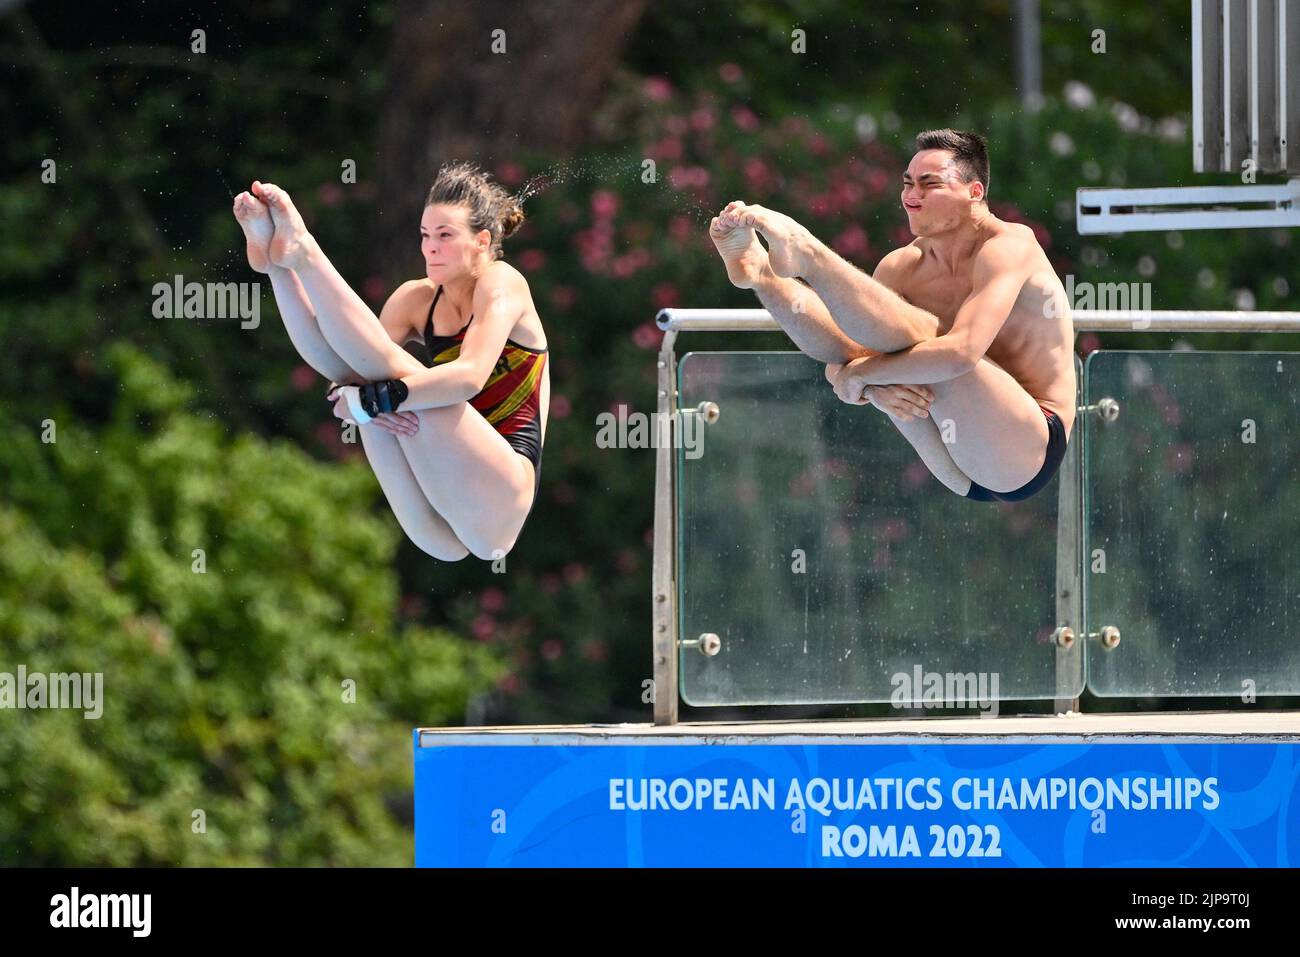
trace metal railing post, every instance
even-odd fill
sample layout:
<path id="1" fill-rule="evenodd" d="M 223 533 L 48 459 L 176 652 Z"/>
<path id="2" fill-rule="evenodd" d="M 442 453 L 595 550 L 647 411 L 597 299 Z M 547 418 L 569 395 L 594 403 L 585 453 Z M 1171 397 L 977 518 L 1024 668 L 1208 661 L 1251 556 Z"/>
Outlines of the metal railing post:
<path id="1" fill-rule="evenodd" d="M 1085 634 L 1083 623 L 1083 550 L 1082 452 L 1085 412 L 1076 412 L 1074 427 L 1059 473 L 1058 501 L 1056 579 L 1056 616 L 1058 633 L 1068 628 L 1075 636 Z M 1055 650 L 1056 696 L 1054 707 L 1055 712 L 1079 711 L 1077 692 L 1083 666 L 1083 642 L 1075 640 L 1067 643 L 1058 641 Z M 1080 391 L 1075 406 L 1082 407 L 1082 374 L 1076 359 L 1076 372 L 1079 376 Z"/>
<path id="2" fill-rule="evenodd" d="M 676 590 L 677 571 L 675 438 L 677 433 L 676 410 L 675 330 L 666 330 L 658 358 L 657 381 L 657 410 L 661 427 L 657 433 L 661 438 L 666 435 L 669 441 L 660 441 L 656 453 L 653 562 L 652 585 L 653 712 L 655 725 L 672 725 L 678 721 L 678 663 L 679 659 Z"/>

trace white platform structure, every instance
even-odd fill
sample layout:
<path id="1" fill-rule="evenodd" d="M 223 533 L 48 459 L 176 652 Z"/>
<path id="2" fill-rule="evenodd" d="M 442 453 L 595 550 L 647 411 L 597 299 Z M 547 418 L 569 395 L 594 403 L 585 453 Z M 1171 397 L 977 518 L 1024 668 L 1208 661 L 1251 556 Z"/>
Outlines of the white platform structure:
<path id="1" fill-rule="evenodd" d="M 1283 228 L 1300 226 L 1300 178 L 1281 184 L 1234 186 L 1170 187 L 1122 189 L 1081 188 L 1076 191 L 1076 221 L 1079 234 L 1116 234 L 1139 231 L 1241 228 Z"/>
<path id="2" fill-rule="evenodd" d="M 682 722 L 670 726 L 645 723 L 437 728 L 418 729 L 422 746 L 568 744 L 574 745 L 680 743 L 721 744 L 731 743 L 780 744 L 854 742 L 894 743 L 1049 742 L 1199 741 L 1212 742 L 1300 742 L 1300 712 L 1200 712 L 1128 714 L 1078 714 L 989 718 L 949 718 L 746 722 Z"/>
<path id="3" fill-rule="evenodd" d="M 1077 226 L 1080 234 L 1110 234 L 1154 230 L 1290 227 L 1300 225 L 1300 180 L 1276 184 L 1254 184 L 1257 174 L 1300 173 L 1300 0 L 1191 0 L 1193 27 L 1193 171 L 1199 173 L 1231 173 L 1241 177 L 1243 185 L 1112 189 L 1080 188 L 1076 195 Z"/>

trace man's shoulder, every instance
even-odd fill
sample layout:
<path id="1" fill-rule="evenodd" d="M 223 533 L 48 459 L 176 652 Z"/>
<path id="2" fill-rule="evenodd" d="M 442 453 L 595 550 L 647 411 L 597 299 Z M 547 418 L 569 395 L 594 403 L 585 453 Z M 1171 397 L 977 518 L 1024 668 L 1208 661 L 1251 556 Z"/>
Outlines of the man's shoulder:
<path id="1" fill-rule="evenodd" d="M 997 270 L 1016 267 L 1037 259 L 1043 253 L 1032 228 L 1023 224 L 1002 222 L 995 233 L 985 240 L 976 253 L 975 264 L 977 268 L 993 269 Z"/>
<path id="2" fill-rule="evenodd" d="M 874 275 L 876 279 L 883 282 L 882 275 L 897 277 L 904 275 L 922 261 L 924 252 L 917 240 L 907 245 L 893 250 L 881 258 L 877 265 Z"/>
<path id="3" fill-rule="evenodd" d="M 996 230 L 984 244 L 985 249 L 991 248 L 996 252 L 1006 253 L 1038 251 L 1041 247 L 1033 229 L 1027 224 L 1002 221 L 998 222 Z"/>

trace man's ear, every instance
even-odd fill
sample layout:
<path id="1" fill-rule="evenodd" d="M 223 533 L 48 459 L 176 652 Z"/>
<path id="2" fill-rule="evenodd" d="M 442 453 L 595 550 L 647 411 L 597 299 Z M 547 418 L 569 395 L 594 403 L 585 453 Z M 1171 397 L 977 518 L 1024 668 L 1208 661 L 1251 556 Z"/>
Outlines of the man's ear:
<path id="1" fill-rule="evenodd" d="M 972 198 L 979 202 L 985 200 L 985 188 L 983 183 L 978 180 L 974 180 L 971 184 L 970 189 Z"/>

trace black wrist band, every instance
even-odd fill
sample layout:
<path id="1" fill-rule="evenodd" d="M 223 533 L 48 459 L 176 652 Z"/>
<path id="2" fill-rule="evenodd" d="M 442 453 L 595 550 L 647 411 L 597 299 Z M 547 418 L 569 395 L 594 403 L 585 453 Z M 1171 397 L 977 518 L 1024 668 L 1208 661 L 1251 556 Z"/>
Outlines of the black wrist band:
<path id="1" fill-rule="evenodd" d="M 371 418 L 383 413 L 396 411 L 402 402 L 408 398 L 409 390 L 401 380 L 388 380 L 379 382 L 363 384 L 359 389 L 359 396 L 362 407 Z"/>

